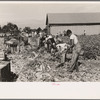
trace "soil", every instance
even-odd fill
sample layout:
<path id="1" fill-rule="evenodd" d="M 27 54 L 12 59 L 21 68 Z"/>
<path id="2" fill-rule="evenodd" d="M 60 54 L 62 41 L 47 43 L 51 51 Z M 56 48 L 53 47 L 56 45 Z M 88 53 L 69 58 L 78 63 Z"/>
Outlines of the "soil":
<path id="1" fill-rule="evenodd" d="M 24 46 L 23 45 L 23 49 L 20 53 L 18 52 L 13 54 L 9 54 L 7 55 L 10 60 L 11 58 L 11 71 L 17 75 L 18 75 L 16 82 L 99 82 L 100 80 L 100 59 L 94 60 L 84 60 L 80 59 L 79 62 L 80 62 L 79 67 L 79 72 L 74 71 L 73 73 L 70 73 L 67 71 L 70 66 L 70 62 L 66 61 L 65 65 L 57 68 L 56 67 L 59 63 L 60 60 L 54 56 L 53 56 L 44 49 L 46 48 L 42 48 L 38 51 L 36 48 L 35 41 L 32 41 L 32 39 L 30 39 L 30 45 Z M 0 38 L 0 48 L 4 49 L 3 40 L 3 38 Z"/>

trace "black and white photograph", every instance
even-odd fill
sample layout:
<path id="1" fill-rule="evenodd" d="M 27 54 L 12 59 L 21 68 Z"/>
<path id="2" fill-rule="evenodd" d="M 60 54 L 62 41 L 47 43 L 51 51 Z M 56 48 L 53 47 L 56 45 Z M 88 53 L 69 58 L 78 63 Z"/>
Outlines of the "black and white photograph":
<path id="1" fill-rule="evenodd" d="M 77 2 L 73 3 L 67 2 L 63 3 L 43 2 L 39 3 L 34 2 L 28 3 L 24 3 L 18 2 L 20 3 L 8 2 L 10 3 L 4 2 L 0 2 L 0 81 L 3 82 L 100 82 L 100 3 L 86 3 Z"/>

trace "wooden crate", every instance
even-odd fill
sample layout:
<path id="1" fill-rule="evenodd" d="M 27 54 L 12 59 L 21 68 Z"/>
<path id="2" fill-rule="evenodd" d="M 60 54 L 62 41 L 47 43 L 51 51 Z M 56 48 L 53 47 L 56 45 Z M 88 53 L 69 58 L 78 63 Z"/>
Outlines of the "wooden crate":
<path id="1" fill-rule="evenodd" d="M 11 69 L 10 68 L 10 62 L 8 61 L 0 61 L 0 81 L 8 81 L 10 78 Z"/>

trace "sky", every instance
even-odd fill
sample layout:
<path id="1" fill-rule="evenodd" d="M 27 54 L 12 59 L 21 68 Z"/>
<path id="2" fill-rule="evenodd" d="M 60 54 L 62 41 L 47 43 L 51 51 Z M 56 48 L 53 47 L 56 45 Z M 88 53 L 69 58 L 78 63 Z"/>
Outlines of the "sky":
<path id="1" fill-rule="evenodd" d="M 67 2 L 69 1 L 65 2 L 37 2 L 33 1 L 35 2 L 22 2 L 24 1 L 16 2 L 9 2 L 5 1 L 7 2 L 0 2 L 0 23 L 1 27 L 9 22 L 11 22 L 18 25 L 19 27 L 24 28 L 26 26 L 28 26 L 32 28 L 36 28 L 40 27 L 43 28 L 45 27 L 46 17 L 47 13 L 67 13 L 72 12 L 70 13 L 81 12 L 100 12 L 100 2 Z"/>

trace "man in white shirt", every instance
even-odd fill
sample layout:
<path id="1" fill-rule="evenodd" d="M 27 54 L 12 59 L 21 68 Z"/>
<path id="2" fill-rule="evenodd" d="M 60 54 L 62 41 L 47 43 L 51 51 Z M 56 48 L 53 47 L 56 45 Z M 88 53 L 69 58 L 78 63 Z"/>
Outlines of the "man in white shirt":
<path id="1" fill-rule="evenodd" d="M 37 35 L 37 32 L 35 30 L 34 35 Z"/>
<path id="2" fill-rule="evenodd" d="M 39 35 L 41 39 L 43 35 L 43 31 L 40 31 L 39 34 Z"/>
<path id="3" fill-rule="evenodd" d="M 69 50 L 71 48 L 73 50 L 72 53 L 71 66 L 69 70 L 69 72 L 73 72 L 74 69 L 76 69 L 77 73 L 79 71 L 78 68 L 78 63 L 79 55 L 81 51 L 81 47 L 77 37 L 75 34 L 73 34 L 71 30 L 67 30 L 67 31 L 64 35 L 69 37 L 70 39 L 70 45 Z"/>

